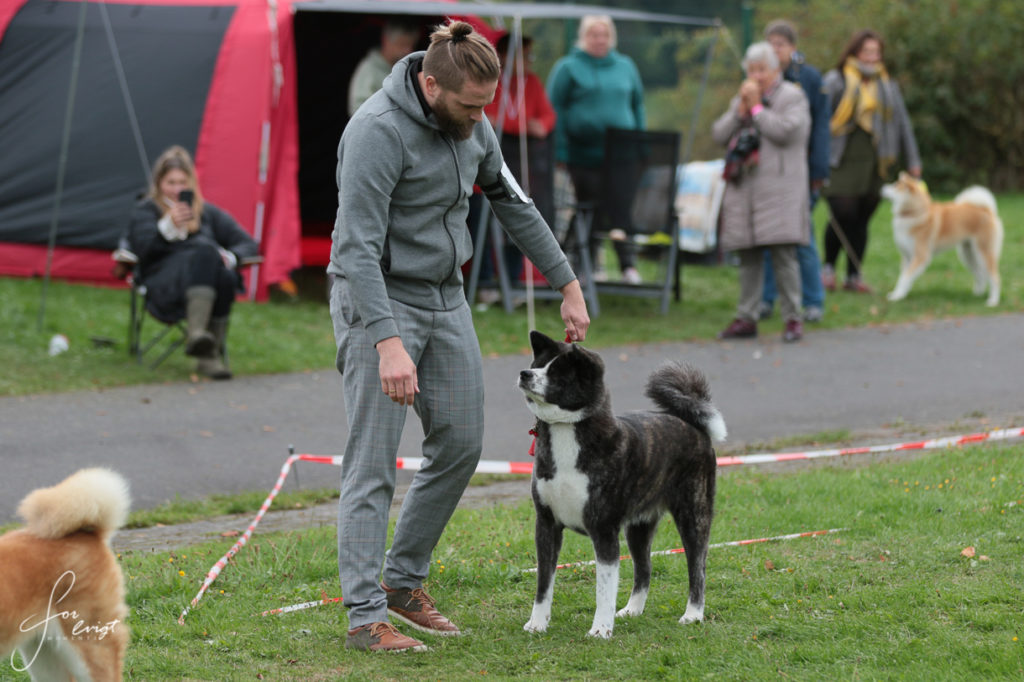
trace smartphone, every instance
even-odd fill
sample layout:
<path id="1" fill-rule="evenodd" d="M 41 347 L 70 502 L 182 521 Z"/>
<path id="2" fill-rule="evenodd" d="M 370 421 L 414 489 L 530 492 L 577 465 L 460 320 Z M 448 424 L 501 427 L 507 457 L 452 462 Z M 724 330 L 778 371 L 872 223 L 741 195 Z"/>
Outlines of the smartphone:
<path id="1" fill-rule="evenodd" d="M 191 205 L 193 201 L 194 197 L 194 191 L 190 189 L 181 190 L 178 196 L 178 201 Z"/>

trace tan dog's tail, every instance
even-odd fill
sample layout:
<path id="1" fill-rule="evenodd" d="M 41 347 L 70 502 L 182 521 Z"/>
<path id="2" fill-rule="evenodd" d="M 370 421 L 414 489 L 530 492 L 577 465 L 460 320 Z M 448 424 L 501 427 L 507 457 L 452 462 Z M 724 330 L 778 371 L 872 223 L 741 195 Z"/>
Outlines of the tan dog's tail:
<path id="1" fill-rule="evenodd" d="M 988 189 L 980 186 L 971 186 L 962 191 L 954 198 L 953 203 L 963 204 L 964 203 L 983 207 L 989 209 L 994 215 L 998 216 L 998 211 L 995 197 Z"/>
<path id="2" fill-rule="evenodd" d="M 57 539 L 78 531 L 94 532 L 109 544 L 110 535 L 124 524 L 130 507 L 129 483 L 119 474 L 104 468 L 92 468 L 79 471 L 55 486 L 35 490 L 23 499 L 18 508 L 18 514 L 25 519 L 29 533 L 44 539 Z"/>

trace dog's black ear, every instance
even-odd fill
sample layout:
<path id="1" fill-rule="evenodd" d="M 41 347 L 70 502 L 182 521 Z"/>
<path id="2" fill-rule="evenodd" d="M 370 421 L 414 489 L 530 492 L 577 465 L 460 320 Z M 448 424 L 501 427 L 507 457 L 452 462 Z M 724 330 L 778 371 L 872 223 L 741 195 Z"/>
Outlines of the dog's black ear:
<path id="1" fill-rule="evenodd" d="M 603 382 L 605 367 L 601 356 L 578 345 L 573 344 L 571 357 L 573 358 L 577 368 L 576 371 L 580 379 L 588 383 L 599 383 Z"/>
<path id="2" fill-rule="evenodd" d="M 535 359 L 546 353 L 555 354 L 558 352 L 558 343 L 549 337 L 538 331 L 532 329 L 530 336 L 531 346 Z"/>

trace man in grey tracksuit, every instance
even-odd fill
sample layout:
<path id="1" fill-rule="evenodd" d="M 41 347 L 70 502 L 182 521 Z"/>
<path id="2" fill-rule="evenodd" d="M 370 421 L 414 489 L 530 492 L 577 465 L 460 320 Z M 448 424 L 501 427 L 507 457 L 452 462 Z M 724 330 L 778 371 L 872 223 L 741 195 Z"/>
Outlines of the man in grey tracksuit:
<path id="1" fill-rule="evenodd" d="M 460 269 L 473 253 L 466 220 L 474 183 L 482 188 L 509 236 L 563 295 L 561 311 L 568 335 L 582 341 L 590 323 L 580 286 L 551 232 L 503 163 L 497 138 L 482 112 L 493 97 L 500 71 L 492 46 L 466 22 L 454 22 L 435 31 L 428 51 L 414 53 L 397 63 L 381 90 L 374 94 L 349 121 L 338 148 L 339 205 L 328 272 L 334 275 L 330 304 L 350 430 L 344 456 L 339 513 L 339 570 L 345 603 L 349 608 L 348 648 L 376 650 L 420 650 L 424 645 L 391 627 L 388 616 L 431 634 L 458 635 L 458 628 L 436 610 L 433 599 L 422 590 L 433 550 L 480 458 L 483 434 L 482 362 Z M 385 556 L 388 514 L 394 491 L 397 449 L 410 404 L 424 425 L 423 466 L 416 474 L 402 506 L 391 547 Z"/>

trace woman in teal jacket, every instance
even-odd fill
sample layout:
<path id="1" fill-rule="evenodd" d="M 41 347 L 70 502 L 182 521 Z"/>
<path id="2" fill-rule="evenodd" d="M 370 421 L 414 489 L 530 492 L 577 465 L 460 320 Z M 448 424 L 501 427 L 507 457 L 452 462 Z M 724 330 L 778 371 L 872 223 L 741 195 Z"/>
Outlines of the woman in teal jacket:
<path id="1" fill-rule="evenodd" d="M 604 156 L 605 131 L 609 128 L 644 129 L 645 123 L 642 80 L 633 60 L 617 51 L 615 27 L 610 17 L 602 15 L 588 15 L 581 20 L 577 45 L 556 63 L 548 79 L 549 98 L 558 115 L 554 133 L 556 162 L 566 165 L 574 185 L 578 203 L 597 202 L 603 194 L 601 169 Z M 616 230 L 632 233 L 628 207 L 609 206 L 596 216 L 594 230 L 600 232 Z M 639 284 L 640 278 L 635 266 L 636 248 L 629 240 L 615 240 L 623 281 Z M 595 256 L 597 244 L 592 242 L 591 251 Z M 616 205 L 629 202 L 610 202 Z"/>

